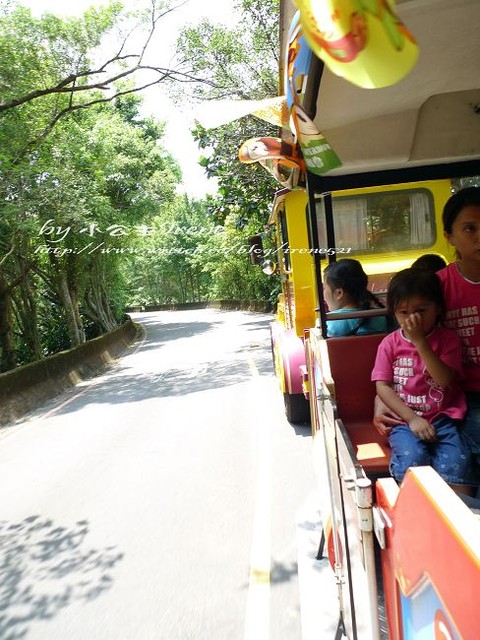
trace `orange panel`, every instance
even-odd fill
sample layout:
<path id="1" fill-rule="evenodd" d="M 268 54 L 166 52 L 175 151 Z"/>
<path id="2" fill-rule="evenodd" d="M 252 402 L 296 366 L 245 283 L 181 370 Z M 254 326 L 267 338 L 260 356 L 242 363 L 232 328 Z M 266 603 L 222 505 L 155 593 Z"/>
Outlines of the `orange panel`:
<path id="1" fill-rule="evenodd" d="M 428 618 L 428 625 L 424 620 L 422 629 L 431 628 L 430 637 L 434 637 L 434 628 L 448 623 L 441 620 L 449 620 L 452 636 L 467 640 L 477 640 L 480 584 L 480 521 L 451 490 L 445 482 L 429 467 L 409 469 L 394 505 L 382 488 L 382 480 L 377 485 L 377 501 L 385 510 L 392 522 L 387 538 L 388 546 L 384 563 L 392 568 L 402 596 L 403 604 L 404 628 L 410 623 L 409 612 L 415 611 L 415 601 L 440 602 L 439 606 L 427 612 L 422 611 L 422 619 Z M 391 602 L 397 598 L 390 584 L 389 598 Z M 410 633 L 398 637 L 414 637 Z"/>

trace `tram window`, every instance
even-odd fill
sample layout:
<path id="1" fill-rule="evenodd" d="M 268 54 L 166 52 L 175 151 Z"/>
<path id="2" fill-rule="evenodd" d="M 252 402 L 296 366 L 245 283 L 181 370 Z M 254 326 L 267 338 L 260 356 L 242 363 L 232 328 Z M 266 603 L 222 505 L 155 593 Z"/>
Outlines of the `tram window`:
<path id="1" fill-rule="evenodd" d="M 279 221 L 280 239 L 280 251 L 281 257 L 285 271 L 289 272 L 291 268 L 290 255 L 288 250 L 289 246 L 287 227 L 285 211 L 281 210 L 278 216 Z"/>
<path id="2" fill-rule="evenodd" d="M 435 242 L 435 217 L 433 199 L 431 193 L 424 189 L 364 194 L 363 195 L 333 197 L 333 210 L 336 247 L 350 248 L 350 254 L 359 254 L 385 252 L 415 248 L 427 248 Z M 321 247 L 326 245 L 326 227 L 322 198 L 317 203 L 317 222 Z"/>

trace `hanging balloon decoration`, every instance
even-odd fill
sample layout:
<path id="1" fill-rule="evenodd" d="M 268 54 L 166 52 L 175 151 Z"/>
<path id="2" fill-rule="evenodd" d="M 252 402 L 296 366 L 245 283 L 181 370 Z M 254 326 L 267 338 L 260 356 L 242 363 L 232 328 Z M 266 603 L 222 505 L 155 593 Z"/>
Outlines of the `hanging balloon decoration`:
<path id="1" fill-rule="evenodd" d="M 251 138 L 244 142 L 239 149 L 239 159 L 242 163 L 251 164 L 257 162 L 263 166 L 284 187 L 292 189 L 298 184 L 300 174 L 305 171 L 305 164 L 299 146 L 294 143 L 290 144 L 280 138 L 268 137 Z"/>
<path id="2" fill-rule="evenodd" d="M 327 66 L 332 72 L 363 88 L 381 88 L 397 83 L 409 73 L 418 59 L 418 47 L 412 35 L 394 11 L 395 0 L 294 0 L 299 10 L 304 35 L 312 50 Z"/>
<path id="3" fill-rule="evenodd" d="M 285 69 L 286 101 L 288 112 L 290 116 L 289 127 L 296 136 L 303 156 L 306 167 L 309 171 L 315 174 L 321 174 L 340 166 L 341 162 L 328 142 L 307 114 L 302 105 L 304 83 L 310 69 L 312 53 L 303 35 L 303 29 L 300 19 L 300 15 L 298 11 L 292 21 L 289 33 Z"/>

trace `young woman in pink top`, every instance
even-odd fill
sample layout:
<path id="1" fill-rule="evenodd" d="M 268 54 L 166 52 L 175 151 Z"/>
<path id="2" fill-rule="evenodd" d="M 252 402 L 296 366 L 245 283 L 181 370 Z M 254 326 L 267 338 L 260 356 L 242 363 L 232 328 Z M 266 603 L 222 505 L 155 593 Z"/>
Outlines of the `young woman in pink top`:
<path id="1" fill-rule="evenodd" d="M 462 344 L 453 331 L 442 326 L 438 322 L 445 310 L 440 281 L 432 271 L 420 269 L 405 269 L 397 274 L 390 283 L 387 295 L 387 302 L 390 313 L 394 314 L 400 328 L 386 336 L 379 346 L 372 376 L 379 397 L 389 410 L 399 417 L 387 436 L 392 450 L 390 465 L 390 472 L 399 483 L 410 466 L 430 465 L 448 482 L 453 485 L 465 484 L 470 462 L 470 452 L 458 429 L 458 423 L 464 418 L 466 410 L 465 396 L 460 385 L 462 377 Z"/>
<path id="2" fill-rule="evenodd" d="M 477 490 L 480 481 L 480 322 L 479 318 L 480 304 L 480 187 L 468 187 L 451 196 L 444 207 L 443 216 L 444 233 L 446 238 L 456 249 L 456 262 L 437 272 L 443 290 L 445 302 L 445 324 L 456 332 L 462 341 L 462 355 L 464 374 L 462 386 L 466 393 L 467 411 L 461 430 L 473 453 L 472 466 L 468 475 L 468 483 L 472 485 L 474 495 Z M 374 424 L 380 432 L 387 434 L 398 421 L 385 407 L 382 402 L 376 402 Z"/>
<path id="3" fill-rule="evenodd" d="M 480 285 L 480 187 L 468 187 L 450 197 L 444 208 L 443 221 L 445 237 L 456 249 L 457 261 L 437 273 L 442 285 L 446 306 L 445 324 L 456 332 L 462 341 L 464 378 L 463 387 L 466 393 L 467 403 L 467 412 L 463 427 L 463 432 L 468 440 L 474 455 L 476 482 L 480 474 Z"/>

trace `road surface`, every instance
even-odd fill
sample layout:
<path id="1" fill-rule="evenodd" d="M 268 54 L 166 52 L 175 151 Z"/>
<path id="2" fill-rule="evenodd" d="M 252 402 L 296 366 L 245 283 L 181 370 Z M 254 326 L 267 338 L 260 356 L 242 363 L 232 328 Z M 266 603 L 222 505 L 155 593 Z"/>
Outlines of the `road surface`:
<path id="1" fill-rule="evenodd" d="M 0 640 L 300 640 L 302 636 L 297 558 L 298 536 L 314 545 L 319 535 L 314 510 L 306 508 L 314 485 L 309 427 L 292 427 L 284 417 L 282 399 L 272 372 L 268 326 L 272 316 L 237 311 L 198 310 L 132 314 L 145 328 L 145 337 L 103 375 L 79 385 L 18 424 L 0 430 Z"/>

